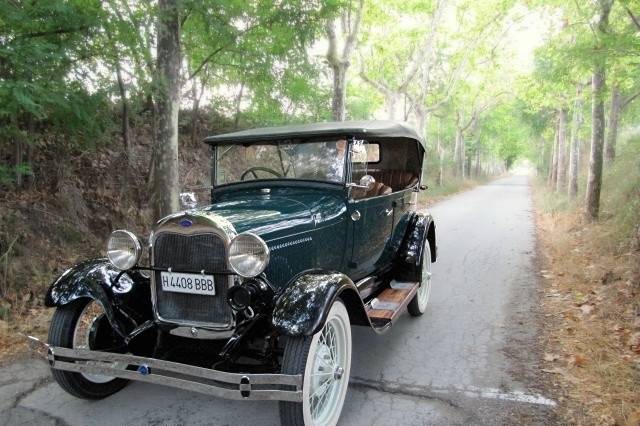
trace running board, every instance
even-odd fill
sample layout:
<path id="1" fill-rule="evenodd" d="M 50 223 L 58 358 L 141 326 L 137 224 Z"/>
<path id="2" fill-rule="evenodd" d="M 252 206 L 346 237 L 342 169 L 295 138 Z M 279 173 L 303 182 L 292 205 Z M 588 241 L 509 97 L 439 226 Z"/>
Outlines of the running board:
<path id="1" fill-rule="evenodd" d="M 366 307 L 368 315 L 372 325 L 377 328 L 390 326 L 400 315 L 415 295 L 419 287 L 419 282 L 401 282 L 393 280 L 390 284 L 390 287 L 384 290 L 376 297 L 369 302 Z"/>

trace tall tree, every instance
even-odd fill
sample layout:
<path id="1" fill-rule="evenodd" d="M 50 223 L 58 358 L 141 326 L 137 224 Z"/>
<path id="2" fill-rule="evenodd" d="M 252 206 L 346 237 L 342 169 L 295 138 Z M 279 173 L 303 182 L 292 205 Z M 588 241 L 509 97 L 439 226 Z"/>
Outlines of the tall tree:
<path id="1" fill-rule="evenodd" d="M 332 117 L 334 121 L 344 121 L 346 116 L 346 110 L 345 106 L 346 96 L 346 76 L 358 34 L 363 12 L 364 0 L 359 0 L 354 10 L 349 2 L 349 4 L 337 21 L 337 26 L 340 30 L 340 38 L 336 30 L 336 20 L 330 19 L 326 27 L 326 32 L 328 40 L 328 49 L 326 58 L 333 75 L 332 101 L 331 105 Z M 342 48 L 340 49 L 340 41 L 342 41 Z"/>
<path id="2" fill-rule="evenodd" d="M 158 137 L 155 143 L 155 161 L 153 183 L 153 204 L 156 217 L 162 217 L 178 210 L 179 181 L 178 168 L 178 124 L 180 85 L 180 63 L 181 59 L 180 38 L 180 13 L 179 0 L 159 0 L 158 7 L 157 38 L 157 66 L 158 74 L 156 92 L 156 97 L 158 108 Z"/>
<path id="3" fill-rule="evenodd" d="M 558 139 L 557 156 L 558 154 L 557 163 L 557 173 L 556 192 L 563 192 L 566 184 L 567 167 L 566 156 L 566 146 L 567 124 L 567 117 L 568 113 L 566 109 L 563 108 L 558 111 Z"/>
<path id="4" fill-rule="evenodd" d="M 568 196 L 571 198 L 575 198 L 578 191 L 579 156 L 580 140 L 580 129 L 582 122 L 582 93 L 583 85 L 579 82 L 576 87 L 576 95 L 574 101 L 571 134 L 569 166 Z"/>
<path id="5" fill-rule="evenodd" d="M 622 103 L 620 90 L 618 85 L 614 84 L 611 90 L 611 101 L 609 113 L 609 118 L 605 143 L 604 156 L 605 161 L 610 162 L 615 158 L 615 149 L 617 138 L 618 126 Z"/>
<path id="6" fill-rule="evenodd" d="M 595 29 L 597 36 L 596 54 L 594 60 L 592 79 L 592 119 L 591 142 L 589 168 L 585 206 L 586 217 L 590 220 L 598 219 L 600 204 L 600 197 L 602 181 L 603 155 L 605 123 L 604 109 L 605 75 L 606 58 L 603 52 L 603 39 L 608 32 L 609 18 L 613 0 L 598 0 L 598 19 Z"/>

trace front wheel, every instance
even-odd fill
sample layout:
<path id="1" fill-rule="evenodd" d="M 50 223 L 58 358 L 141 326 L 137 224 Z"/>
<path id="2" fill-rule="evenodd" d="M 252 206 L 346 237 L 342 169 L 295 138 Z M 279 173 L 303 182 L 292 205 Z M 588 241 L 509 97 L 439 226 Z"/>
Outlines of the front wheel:
<path id="1" fill-rule="evenodd" d="M 90 299 L 82 298 L 57 308 L 53 316 L 49 331 L 48 341 L 50 345 L 68 348 L 97 350 L 111 348 L 118 344 L 119 337 L 115 336 L 100 304 Z M 106 376 L 65 371 L 52 369 L 52 374 L 57 383 L 68 393 L 79 398 L 88 399 L 102 399 L 122 389 L 128 382 L 127 380 Z"/>
<path id="2" fill-rule="evenodd" d="M 413 316 L 421 316 L 426 310 L 430 296 L 431 288 L 431 276 L 432 278 L 431 268 L 432 264 L 431 259 L 430 243 L 425 238 L 420 270 L 420 285 L 415 295 L 407 307 L 409 314 Z"/>
<path id="3" fill-rule="evenodd" d="M 282 365 L 282 374 L 303 374 L 303 399 L 302 403 L 280 402 L 280 411 L 281 423 L 285 426 L 315 426 L 336 425 L 340 416 L 344 402 L 348 385 L 350 370 L 352 348 L 351 331 L 349 317 L 346 307 L 340 300 L 336 300 L 330 310 L 323 328 L 312 336 L 290 337 L 286 342 Z"/>

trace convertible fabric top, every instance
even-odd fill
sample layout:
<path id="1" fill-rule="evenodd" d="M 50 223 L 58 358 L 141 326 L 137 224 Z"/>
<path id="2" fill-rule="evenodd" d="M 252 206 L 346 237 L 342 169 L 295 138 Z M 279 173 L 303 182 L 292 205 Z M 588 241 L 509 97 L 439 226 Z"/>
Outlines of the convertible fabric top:
<path id="1" fill-rule="evenodd" d="M 297 138 L 304 138 L 328 136 L 346 136 L 380 138 L 406 138 L 418 141 L 424 149 L 424 142 L 414 129 L 404 123 L 389 121 L 346 121 L 342 122 L 326 122 L 276 127 L 259 128 L 205 137 L 204 142 L 211 144 L 240 144 L 263 141 Z"/>

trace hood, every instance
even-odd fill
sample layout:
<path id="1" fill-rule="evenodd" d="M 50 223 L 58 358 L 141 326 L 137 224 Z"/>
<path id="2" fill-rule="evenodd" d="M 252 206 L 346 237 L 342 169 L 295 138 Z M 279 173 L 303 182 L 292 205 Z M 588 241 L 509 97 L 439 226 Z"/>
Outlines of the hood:
<path id="1" fill-rule="evenodd" d="M 233 225 L 238 233 L 249 232 L 266 237 L 274 236 L 282 231 L 293 228 L 299 233 L 314 228 L 310 206 L 306 203 L 283 197 L 253 195 L 220 202 L 203 209 L 208 213 L 212 213 L 223 217 Z"/>
<path id="2" fill-rule="evenodd" d="M 219 202 L 193 210 L 178 213 L 160 221 L 160 223 L 174 222 L 178 223 L 183 218 L 200 218 L 216 224 L 227 223 L 231 225 L 237 233 L 250 232 L 261 236 L 266 241 L 288 235 L 297 234 L 311 230 L 319 226 L 325 226 L 340 218 L 346 211 L 344 200 L 332 192 L 316 190 L 285 190 L 275 189 L 269 194 L 264 194 L 258 191 L 240 191 L 227 194 Z"/>

